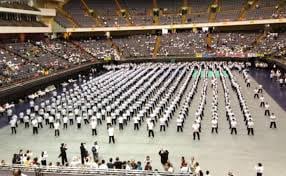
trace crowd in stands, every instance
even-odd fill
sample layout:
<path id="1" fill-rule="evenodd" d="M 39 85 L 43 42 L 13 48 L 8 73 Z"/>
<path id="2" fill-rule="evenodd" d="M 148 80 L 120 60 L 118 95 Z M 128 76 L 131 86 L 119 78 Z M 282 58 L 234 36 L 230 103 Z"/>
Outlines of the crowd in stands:
<path id="1" fill-rule="evenodd" d="M 45 27 L 45 25 L 38 20 L 37 16 L 33 15 L 25 14 L 20 14 L 4 12 L 0 12 L 0 26 L 15 26 L 32 27 Z"/>
<path id="2" fill-rule="evenodd" d="M 74 42 L 76 43 L 82 47 L 86 51 L 95 57 L 102 60 L 106 58 L 112 58 L 117 55 L 116 49 L 114 49 L 110 44 L 109 45 L 105 39 L 96 38 L 98 39 L 90 39 L 86 40 L 76 41 Z"/>
<path id="3" fill-rule="evenodd" d="M 22 43 L 9 43 L 2 45 L 4 47 L 0 49 L 0 58 L 1 56 L 0 65 L 0 79 L 1 77 L 0 84 L 1 86 L 8 85 L 11 83 L 16 82 L 23 80 L 50 74 L 60 70 L 62 70 L 84 63 L 93 61 L 96 57 L 92 56 L 71 43 L 66 41 L 52 40 L 46 39 L 48 40 L 36 41 L 29 41 Z M 105 53 L 101 53 L 101 58 L 105 56 Z M 99 43 L 98 46 L 102 46 Z M 104 44 L 102 43 L 102 44 L 104 48 Z"/>
<path id="4" fill-rule="evenodd" d="M 213 2 L 209 0 L 200 0 L 188 1 L 187 5 L 180 1 L 165 0 L 157 2 L 156 7 L 150 2 L 141 0 L 135 3 L 132 1 L 117 1 L 120 5 L 121 9 L 116 5 L 116 3 L 110 0 L 106 1 L 96 1 L 86 0 L 89 10 L 88 10 L 78 1 L 74 0 L 68 2 L 63 8 L 73 17 L 75 21 L 79 23 L 81 27 L 91 27 L 96 25 L 95 18 L 98 18 L 101 22 L 103 26 L 109 27 L 133 25 L 148 25 L 157 24 L 154 16 L 153 15 L 153 9 L 155 8 L 159 9 L 159 24 L 181 24 L 183 21 L 183 17 L 185 18 L 187 23 L 192 23 L 209 22 L 210 8 Z M 223 0 L 217 4 L 218 8 L 214 20 L 219 22 L 224 21 L 246 20 L 280 18 L 285 18 L 285 7 L 277 2 L 279 1 L 263 0 L 259 1 L 248 7 L 246 2 L 231 0 Z M 186 6 L 188 9 L 185 15 L 182 14 L 182 7 Z M 126 11 L 127 16 L 123 16 L 120 10 L 122 9 Z M 62 18 L 62 22 L 67 26 L 65 20 Z M 242 16 L 242 9 L 246 9 Z M 88 12 L 91 8 L 92 13 Z M 131 24 L 127 22 L 131 20 Z M 95 17 L 91 17 L 94 15 L 95 13 Z"/>
<path id="5" fill-rule="evenodd" d="M 152 56 L 153 48 L 154 50 L 155 40 L 155 35 L 150 35 L 146 34 L 148 35 L 132 35 L 127 37 L 115 38 L 114 37 L 113 41 L 120 49 L 124 58 L 137 57 L 148 57 Z"/>
<path id="6" fill-rule="evenodd" d="M 181 32 L 183 33 L 178 33 L 163 35 L 161 37 L 161 46 L 158 55 L 161 56 L 165 56 L 186 55 L 193 55 L 196 53 L 203 53 L 206 49 L 206 41 L 205 43 L 206 37 L 206 33 L 199 33 L 185 32 Z"/>
<path id="7" fill-rule="evenodd" d="M 1 12 L 0 15 L 0 26 L 13 26 L 32 27 L 44 27 L 47 25 L 45 25 L 39 21 L 38 17 L 36 15 L 26 14 L 17 13 Z M 0 1 L 0 7 L 7 8 L 19 9 L 24 10 L 35 11 L 39 11 L 38 9 L 30 6 L 27 3 L 23 1 L 16 1 L 11 0 L 13 1 Z"/>
<path id="8" fill-rule="evenodd" d="M 184 31 L 184 32 L 171 33 L 163 35 L 153 35 L 149 34 L 133 35 L 122 37 L 114 37 L 111 41 L 104 38 L 92 38 L 84 40 L 65 41 L 61 40 L 28 41 L 23 43 L 10 43 L 2 45 L 0 56 L 3 58 L 0 62 L 1 69 L 0 72 L 1 84 L 5 84 L 11 82 L 31 77 L 49 74 L 49 73 L 68 68 L 84 63 L 92 61 L 96 58 L 100 60 L 107 59 L 124 59 L 140 57 L 145 57 L 149 58 L 153 56 L 156 45 L 156 40 L 159 36 L 160 42 L 156 56 L 189 56 L 193 57 L 197 56 L 204 57 L 205 55 L 223 57 L 252 57 L 258 54 L 267 56 L 271 55 L 281 57 L 286 55 L 286 48 L 285 33 L 279 33 L 269 32 L 265 34 L 261 34 L 252 32 L 230 32 L 212 33 Z M 265 37 L 260 37 L 262 35 Z"/>

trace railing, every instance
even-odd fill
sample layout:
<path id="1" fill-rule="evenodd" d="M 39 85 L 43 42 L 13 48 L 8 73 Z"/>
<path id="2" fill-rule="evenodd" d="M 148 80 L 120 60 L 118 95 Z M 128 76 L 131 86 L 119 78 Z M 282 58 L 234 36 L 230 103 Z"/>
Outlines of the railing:
<path id="1" fill-rule="evenodd" d="M 45 166 L 25 167 L 22 165 L 4 165 L 0 166 L 0 176 L 4 176 L 11 175 L 11 172 L 15 169 L 20 169 L 22 173 L 30 174 L 28 175 L 31 176 L 63 176 L 67 175 L 72 176 L 95 175 L 124 175 L 149 176 L 147 175 L 158 176 L 156 175 L 165 176 L 169 175 L 176 176 L 189 176 L 193 174 L 191 173 L 177 173 L 163 172 L 155 171 L 135 170 L 113 169 L 97 169 L 89 167 L 69 167 Z"/>

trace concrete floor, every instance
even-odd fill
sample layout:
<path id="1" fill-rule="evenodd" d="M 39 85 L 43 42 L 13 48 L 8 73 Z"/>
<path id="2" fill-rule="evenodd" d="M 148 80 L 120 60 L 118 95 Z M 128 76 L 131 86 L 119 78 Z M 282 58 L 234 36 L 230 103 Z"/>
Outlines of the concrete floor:
<path id="1" fill-rule="evenodd" d="M 267 94 L 264 95 L 266 100 L 270 103 L 271 110 L 275 112 L 278 118 L 278 129 L 269 129 L 269 120 L 264 115 L 264 111 L 259 106 L 259 102 L 253 99 L 253 92 L 255 81 L 252 79 L 252 87 L 247 89 L 241 75 L 237 71 L 232 71 L 242 88 L 245 97 L 249 106 L 255 122 L 255 136 L 248 136 L 241 112 L 238 105 L 238 99 L 232 90 L 231 93 L 231 103 L 238 120 L 238 136 L 231 135 L 225 116 L 223 91 L 221 81 L 218 81 L 219 97 L 219 135 L 213 135 L 210 133 L 211 127 L 210 116 L 211 112 L 212 90 L 209 83 L 208 91 L 207 104 L 205 110 L 205 117 L 202 123 L 201 141 L 192 141 L 192 131 L 191 126 L 193 122 L 193 116 L 196 109 L 198 107 L 200 94 L 203 82 L 199 82 L 199 90 L 195 95 L 191 105 L 188 119 L 186 121 L 183 133 L 177 133 L 175 119 L 171 120 L 169 127 L 165 132 L 160 132 L 158 123 L 155 128 L 155 139 L 147 138 L 146 121 L 139 131 L 133 131 L 133 124 L 128 124 L 127 128 L 120 132 L 116 128 L 116 144 L 108 144 L 107 132 L 105 123 L 98 127 L 98 136 L 92 138 L 90 127 L 88 126 L 79 130 L 72 127 L 65 131 L 61 130 L 61 136 L 57 138 L 53 137 L 54 131 L 45 127 L 39 130 L 39 136 L 33 136 L 31 128 L 27 130 L 22 125 L 18 129 L 18 134 L 12 136 L 9 126 L 0 129 L 0 159 L 10 162 L 13 154 L 20 149 L 31 149 L 36 156 L 39 156 L 41 151 L 47 150 L 49 155 L 48 160 L 54 162 L 58 161 L 59 149 L 60 143 L 68 143 L 68 159 L 70 162 L 73 156 L 79 156 L 80 151 L 79 147 L 81 142 L 86 142 L 89 150 L 95 140 L 99 142 L 100 148 L 100 157 L 107 160 L 111 157 L 119 156 L 121 160 L 128 160 L 133 159 L 143 161 L 147 154 L 151 156 L 153 169 L 162 169 L 158 152 L 161 148 L 168 149 L 170 153 L 169 158 L 175 167 L 175 171 L 179 170 L 181 156 L 185 156 L 188 162 L 193 155 L 200 164 L 203 171 L 210 170 L 213 175 L 221 176 L 226 175 L 228 171 L 232 171 L 236 176 L 251 176 L 255 175 L 254 166 L 259 162 L 263 163 L 265 171 L 265 175 L 286 175 L 285 165 L 286 161 L 286 143 L 284 140 L 286 132 L 286 124 L 285 111 Z M 192 87 L 193 78 L 189 84 L 187 91 Z M 226 77 L 228 87 L 230 87 L 230 81 Z"/>

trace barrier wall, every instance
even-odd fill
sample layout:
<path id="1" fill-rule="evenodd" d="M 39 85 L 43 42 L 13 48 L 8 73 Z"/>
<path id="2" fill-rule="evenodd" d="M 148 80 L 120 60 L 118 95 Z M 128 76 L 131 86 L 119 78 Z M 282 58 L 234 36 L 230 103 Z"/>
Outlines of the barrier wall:
<path id="1" fill-rule="evenodd" d="M 27 14 L 41 16 L 48 16 L 52 17 L 56 16 L 56 11 L 55 9 L 39 8 L 40 11 L 24 10 L 20 9 L 16 9 L 10 8 L 0 7 L 0 12 L 18 13 L 23 14 Z"/>
<path id="2" fill-rule="evenodd" d="M 269 19 L 257 20 L 237 21 L 223 22 L 203 23 L 198 23 L 184 24 L 164 25 L 160 25 L 140 26 L 132 26 L 112 27 L 106 27 L 86 28 L 66 28 L 66 32 L 105 32 L 110 31 L 108 32 L 117 31 L 133 31 L 148 30 L 152 30 L 173 29 L 185 29 L 192 28 L 213 27 L 234 26 L 260 25 L 267 24 L 277 24 L 286 23 L 286 18 L 283 18 L 279 19 Z"/>

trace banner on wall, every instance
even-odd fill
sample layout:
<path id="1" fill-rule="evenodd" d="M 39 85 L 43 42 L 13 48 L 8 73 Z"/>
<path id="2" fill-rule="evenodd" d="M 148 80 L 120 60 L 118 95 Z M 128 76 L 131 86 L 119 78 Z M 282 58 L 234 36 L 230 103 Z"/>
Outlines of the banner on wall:
<path id="1" fill-rule="evenodd" d="M 111 61 L 112 60 L 111 56 L 107 56 L 109 57 L 105 57 L 104 60 L 105 61 Z"/>
<path id="2" fill-rule="evenodd" d="M 162 32 L 163 36 L 164 34 L 168 34 L 168 29 L 164 28 L 163 27 Z"/>
<path id="3" fill-rule="evenodd" d="M 259 57 L 264 57 L 264 54 L 262 53 L 257 53 L 256 56 Z"/>
<path id="4" fill-rule="evenodd" d="M 201 53 L 196 53 L 195 56 L 197 58 L 202 58 L 203 56 L 203 54 Z"/>
<path id="5" fill-rule="evenodd" d="M 255 53 L 249 53 L 248 52 L 247 57 L 257 57 L 257 54 Z"/>

